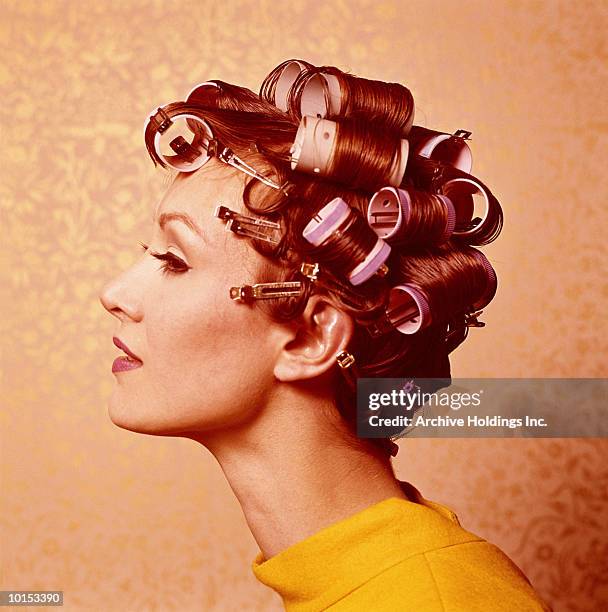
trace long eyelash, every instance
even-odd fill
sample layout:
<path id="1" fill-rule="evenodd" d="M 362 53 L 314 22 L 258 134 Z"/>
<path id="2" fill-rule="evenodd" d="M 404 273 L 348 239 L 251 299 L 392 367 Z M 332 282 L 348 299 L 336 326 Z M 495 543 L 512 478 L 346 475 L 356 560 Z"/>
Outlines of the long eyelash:
<path id="1" fill-rule="evenodd" d="M 150 254 L 154 257 L 164 262 L 161 267 L 162 274 L 178 274 L 183 273 L 190 269 L 181 259 L 170 253 L 160 254 L 151 252 Z M 149 246 L 140 241 L 138 242 L 144 252 L 148 252 Z"/>

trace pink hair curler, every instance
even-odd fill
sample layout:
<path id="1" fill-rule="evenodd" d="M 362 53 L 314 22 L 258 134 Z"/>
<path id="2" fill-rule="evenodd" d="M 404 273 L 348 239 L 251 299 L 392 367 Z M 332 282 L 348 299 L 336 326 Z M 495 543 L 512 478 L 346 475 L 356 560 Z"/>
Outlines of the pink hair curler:
<path id="1" fill-rule="evenodd" d="M 303 237 L 309 242 L 315 246 L 319 246 L 347 219 L 350 214 L 351 209 L 343 199 L 336 197 L 325 205 L 309 222 L 303 231 Z"/>
<path id="2" fill-rule="evenodd" d="M 412 204 L 411 196 L 408 190 L 392 187 L 384 187 L 375 193 L 370 200 L 367 212 L 368 223 L 377 235 L 388 242 L 397 241 L 406 234 L 408 223 L 410 219 Z M 456 214 L 453 203 L 447 196 L 440 194 L 432 194 L 441 200 L 445 207 L 447 220 L 444 232 L 439 239 L 439 243 L 447 241 L 454 229 L 456 220 Z"/>
<path id="3" fill-rule="evenodd" d="M 424 293 L 416 286 L 409 284 L 403 284 L 392 287 L 389 293 L 388 303 L 382 317 L 378 320 L 367 326 L 367 330 L 372 337 L 377 337 L 392 331 L 396 330 L 405 335 L 412 335 L 429 326 L 432 321 L 432 316 L 428 301 Z"/>
<path id="4" fill-rule="evenodd" d="M 479 310 L 485 307 L 495 296 L 497 289 L 497 277 L 495 271 L 486 256 L 480 251 L 475 251 L 474 256 L 483 266 L 487 275 L 486 289 L 477 301 L 473 305 L 474 310 Z"/>
<path id="5" fill-rule="evenodd" d="M 317 213 L 313 217 L 305 227 L 302 234 L 305 239 L 314 246 L 320 246 L 333 234 L 340 231 L 349 218 L 355 213 L 344 200 L 338 197 L 330 201 Z M 355 286 L 360 285 L 376 273 L 380 273 L 385 267 L 384 263 L 390 254 L 391 247 L 378 236 L 373 246 L 364 259 L 349 270 L 348 277 L 351 284 Z"/>
<path id="6" fill-rule="evenodd" d="M 392 288 L 389 295 L 389 302 L 386 309 L 389 322 L 400 332 L 407 335 L 414 334 L 428 326 L 432 320 L 431 314 L 428 302 L 422 291 L 412 285 L 404 284 Z"/>

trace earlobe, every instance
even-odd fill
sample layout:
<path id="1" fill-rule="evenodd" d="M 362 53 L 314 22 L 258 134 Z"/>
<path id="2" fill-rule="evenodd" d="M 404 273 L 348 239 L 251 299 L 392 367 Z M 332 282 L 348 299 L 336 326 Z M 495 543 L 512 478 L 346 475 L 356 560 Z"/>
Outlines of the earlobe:
<path id="1" fill-rule="evenodd" d="M 301 317 L 300 323 L 290 338 L 286 340 L 278 355 L 274 370 L 275 377 L 283 382 L 310 379 L 322 375 L 336 365 L 336 355 L 346 347 L 350 341 L 353 331 L 353 322 L 349 315 L 335 306 L 324 296 L 314 295 L 309 298 L 308 303 Z"/>

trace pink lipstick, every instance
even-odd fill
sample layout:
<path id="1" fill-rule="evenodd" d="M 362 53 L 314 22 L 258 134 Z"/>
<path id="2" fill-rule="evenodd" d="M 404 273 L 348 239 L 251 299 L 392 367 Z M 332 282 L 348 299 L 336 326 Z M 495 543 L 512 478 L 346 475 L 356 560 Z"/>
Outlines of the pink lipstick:
<path id="1" fill-rule="evenodd" d="M 142 362 L 133 359 L 129 357 L 119 357 L 114 360 L 112 367 L 112 372 L 120 372 L 137 368 L 143 366 Z"/>
<path id="2" fill-rule="evenodd" d="M 118 337 L 113 337 L 113 343 L 128 355 L 125 357 L 119 357 L 115 359 L 112 365 L 112 372 L 117 372 L 129 370 L 142 366 L 142 362 L 137 355 L 135 355 Z"/>

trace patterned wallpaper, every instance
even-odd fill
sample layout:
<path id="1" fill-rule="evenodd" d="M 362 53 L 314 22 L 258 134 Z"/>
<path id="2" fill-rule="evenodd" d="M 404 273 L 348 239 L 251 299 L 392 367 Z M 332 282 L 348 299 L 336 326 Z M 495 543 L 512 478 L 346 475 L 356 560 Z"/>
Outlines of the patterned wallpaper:
<path id="1" fill-rule="evenodd" d="M 416 123 L 448 132 L 462 127 L 473 131 L 474 173 L 494 191 L 506 210 L 503 236 L 484 250 L 498 272 L 500 292 L 485 313 L 486 329 L 473 331 L 452 359 L 455 376 L 606 377 L 606 222 L 606 26 L 608 6 L 605 2 L 441 0 L 215 1 L 0 0 L 0 89 L 3 101 L 0 158 L 2 336 L 1 589 L 64 589 L 66 610 L 280 610 L 279 599 L 254 579 L 249 566 L 257 550 L 237 503 L 211 455 L 185 440 L 140 436 L 112 426 L 105 405 L 115 382 L 111 371 L 113 322 L 97 300 L 101 286 L 138 257 L 137 241 L 149 236 L 151 211 L 165 185 L 147 157 L 142 140 L 143 121 L 153 107 L 183 95 L 197 82 L 216 77 L 257 89 L 266 73 L 285 58 L 300 57 L 318 65 L 333 64 L 364 77 L 398 81 L 410 87 L 416 100 Z M 608 609 L 608 442 L 604 440 L 404 440 L 396 465 L 399 476 L 412 482 L 429 498 L 453 507 L 464 526 L 499 545 L 518 563 L 557 612 Z"/>

